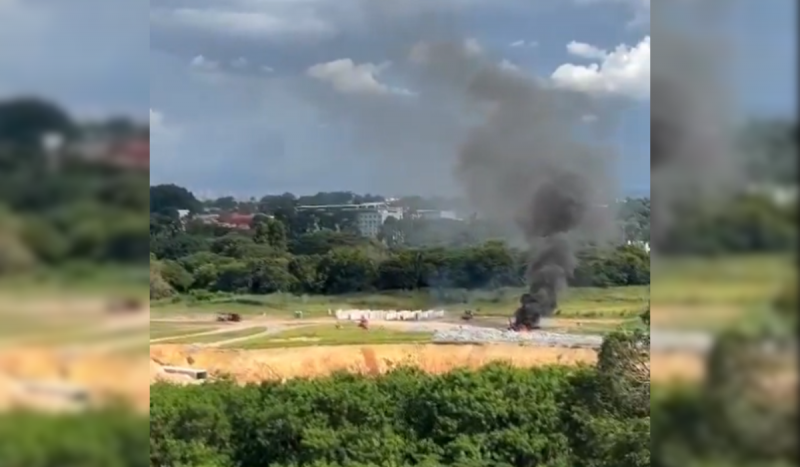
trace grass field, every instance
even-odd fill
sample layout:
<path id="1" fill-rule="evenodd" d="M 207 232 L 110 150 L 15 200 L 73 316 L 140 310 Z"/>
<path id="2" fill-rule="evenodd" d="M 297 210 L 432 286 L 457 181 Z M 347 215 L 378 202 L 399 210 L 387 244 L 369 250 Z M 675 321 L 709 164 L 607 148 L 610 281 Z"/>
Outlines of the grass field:
<path id="1" fill-rule="evenodd" d="M 289 330 L 276 334 L 235 343 L 222 348 L 253 349 L 282 348 L 316 346 L 355 345 L 359 344 L 370 345 L 395 344 L 426 343 L 431 341 L 432 333 L 428 332 L 409 332 L 393 330 L 378 326 L 371 326 L 367 332 L 351 324 L 338 329 L 333 325 L 322 325 L 305 327 Z"/>
<path id="2" fill-rule="evenodd" d="M 253 328 L 242 329 L 195 336 L 177 337 L 158 342 L 160 343 L 169 344 L 204 344 L 218 342 L 238 338 L 242 338 L 256 335 L 265 331 L 266 327 L 251 327 Z M 204 331 L 196 331 L 200 333 Z"/>
<path id="3" fill-rule="evenodd" d="M 65 330 L 49 330 L 30 334 L 23 340 L 27 343 L 38 345 L 56 345 L 97 344 L 103 342 L 112 342 L 118 340 L 140 338 L 142 343 L 148 342 L 148 337 L 147 328 L 128 328 L 109 330 L 102 330 L 79 328 Z"/>
<path id="4" fill-rule="evenodd" d="M 794 258 L 788 253 L 785 257 L 777 256 L 754 256 L 726 257 L 715 259 L 675 259 L 656 262 L 653 266 L 651 295 L 653 303 L 659 305 L 702 305 L 715 306 L 738 305 L 755 305 L 763 303 L 771 299 L 781 287 L 795 283 Z"/>
<path id="5" fill-rule="evenodd" d="M 294 296 L 290 294 L 222 296 L 213 300 L 193 302 L 189 300 L 157 302 L 152 305 L 151 316 L 161 317 L 184 313 L 214 313 L 222 311 L 240 313 L 244 315 L 265 313 L 271 316 L 290 318 L 296 310 L 302 310 L 305 317 L 326 317 L 328 310 L 345 309 L 381 309 L 408 310 L 436 308 L 460 312 L 467 308 L 476 309 L 482 316 L 509 316 L 518 305 L 519 296 L 524 290 L 520 288 L 505 288 L 492 291 L 447 291 L 447 297 L 441 297 L 430 291 L 396 292 L 386 292 L 379 294 L 357 294 L 337 296 Z M 562 299 L 560 308 L 562 317 L 607 317 L 622 318 L 638 315 L 646 308 L 648 300 L 648 287 L 620 287 L 607 289 L 593 288 L 578 288 L 567 290 Z"/>
<path id="6" fill-rule="evenodd" d="M 568 326 L 561 327 L 557 325 L 546 330 L 550 332 L 559 332 L 571 334 L 598 334 L 603 335 L 620 329 L 629 330 L 643 327 L 642 321 L 638 318 L 629 318 L 625 319 L 620 322 L 616 320 L 594 320 L 588 323 L 583 323 L 579 326 Z"/>
<path id="7" fill-rule="evenodd" d="M 208 331 L 215 329 L 217 327 L 211 324 L 206 325 L 193 323 L 179 323 L 157 322 L 150 322 L 150 339 L 156 339 L 176 337 Z"/>
<path id="8" fill-rule="evenodd" d="M 105 267 L 74 265 L 57 271 L 51 270 L 44 270 L 29 274 L 7 276 L 0 279 L 0 294 L 27 297 L 42 298 L 46 296 L 55 296 L 77 298 L 89 296 L 95 297 L 100 296 L 129 296 L 145 300 L 149 299 L 149 285 L 146 274 L 147 269 L 143 267 Z"/>
<path id="9" fill-rule="evenodd" d="M 737 320 L 767 304 L 781 287 L 793 281 L 794 273 L 791 259 L 777 256 L 744 256 L 715 259 L 677 259 L 661 260 L 653 265 L 652 287 L 573 288 L 566 291 L 560 299 L 560 318 L 577 318 L 623 319 L 637 317 L 652 301 L 654 323 L 676 327 L 713 329 L 731 320 Z M 276 294 L 263 296 L 247 295 L 220 295 L 210 300 L 198 301 L 187 298 L 152 303 L 151 314 L 157 317 L 174 315 L 215 313 L 222 311 L 287 318 L 292 317 L 295 310 L 302 310 L 305 317 L 326 317 L 329 309 L 446 309 L 458 315 L 466 308 L 477 310 L 480 317 L 507 317 L 516 309 L 522 289 L 505 288 L 491 291 L 433 290 L 388 292 L 377 294 L 357 294 L 337 296 L 296 296 L 288 294 Z"/>

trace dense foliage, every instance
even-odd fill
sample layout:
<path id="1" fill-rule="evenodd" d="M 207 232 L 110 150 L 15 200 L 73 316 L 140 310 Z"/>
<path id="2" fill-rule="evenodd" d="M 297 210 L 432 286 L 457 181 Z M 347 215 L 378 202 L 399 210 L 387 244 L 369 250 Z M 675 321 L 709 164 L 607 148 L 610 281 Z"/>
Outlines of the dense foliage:
<path id="1" fill-rule="evenodd" d="M 99 123 L 76 123 L 64 111 L 49 103 L 33 99 L 16 99 L 0 102 L 0 274 L 18 272 L 41 265 L 61 265 L 74 262 L 143 264 L 148 254 L 148 240 L 143 214 L 147 205 L 148 174 L 144 171 L 130 170 L 82 158 L 77 145 L 86 135 L 100 133 L 116 138 L 146 137 L 146 129 L 129 122 L 115 119 Z M 67 139 L 56 164 L 46 153 L 40 142 L 41 134 L 53 131 L 61 132 Z"/>
<path id="2" fill-rule="evenodd" d="M 622 414 L 607 406 L 597 397 L 602 391 L 592 369 L 551 368 L 527 370 L 495 365 L 476 371 L 461 370 L 438 376 L 405 368 L 374 378 L 342 374 L 326 379 L 270 383 L 241 387 L 224 381 L 193 388 L 158 384 L 151 389 L 151 465 L 180 466 L 395 466 L 588 466 L 629 467 L 649 465 L 650 422 L 648 414 Z"/>
<path id="3" fill-rule="evenodd" d="M 7 467 L 145 467 L 149 465 L 146 454 L 149 448 L 147 417 L 127 410 L 113 409 L 75 414 L 51 414 L 25 411 L 5 412 L 0 417 L 0 465 Z"/>
<path id="4" fill-rule="evenodd" d="M 450 288 L 473 289 L 524 285 L 527 254 L 496 241 L 471 246 L 444 248 L 389 248 L 378 242 L 347 233 L 331 231 L 321 231 L 304 234 L 296 238 L 287 238 L 283 224 L 278 220 L 257 217 L 251 232 L 208 231 L 207 226 L 188 227 L 186 231 L 176 228 L 154 232 L 150 247 L 156 259 L 151 264 L 151 284 L 167 284 L 150 290 L 153 298 L 161 298 L 172 293 L 199 290 L 261 294 L 284 292 L 303 294 L 337 294 L 378 290 L 407 290 L 425 288 Z M 576 286 L 593 286 L 640 285 L 649 284 L 649 254 L 637 246 L 622 246 L 614 249 L 587 249 L 580 254 L 581 261 L 570 282 Z"/>

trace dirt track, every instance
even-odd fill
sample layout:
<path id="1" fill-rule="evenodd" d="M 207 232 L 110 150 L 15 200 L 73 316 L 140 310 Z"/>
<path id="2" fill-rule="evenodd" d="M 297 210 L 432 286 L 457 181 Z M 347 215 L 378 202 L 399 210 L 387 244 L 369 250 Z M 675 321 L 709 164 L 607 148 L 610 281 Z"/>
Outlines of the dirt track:
<path id="1" fill-rule="evenodd" d="M 22 333 L 9 333 L 0 338 L 0 410 L 12 407 L 23 407 L 55 411 L 68 410 L 84 406 L 65 396 L 71 388 L 89 392 L 90 403 L 100 403 L 111 398 L 122 397 L 144 410 L 149 406 L 149 385 L 144 384 L 148 368 L 148 361 L 143 351 L 148 342 L 149 306 L 130 314 L 109 314 L 103 300 L 74 301 L 66 300 L 62 303 L 40 303 L 23 301 L 21 306 L 6 312 L 8 319 L 27 317 L 26 313 L 34 314 L 33 326 Z M 33 391 L 29 388 L 44 386 L 52 389 L 42 392 Z"/>
<path id="2" fill-rule="evenodd" d="M 399 365 L 413 365 L 433 374 L 461 367 L 475 368 L 493 361 L 507 361 L 516 366 L 529 367 L 553 364 L 592 364 L 596 362 L 596 351 L 590 349 L 547 347 L 521 347 L 513 344 L 465 345 L 408 344 L 398 345 L 358 345 L 329 347 L 319 346 L 279 349 L 251 350 L 219 349 L 223 345 L 281 332 L 287 329 L 333 323 L 332 319 L 288 320 L 262 318 L 250 318 L 247 322 L 221 325 L 217 329 L 189 335 L 199 337 L 266 326 L 267 330 L 260 334 L 195 345 L 183 345 L 162 343 L 175 337 L 160 338 L 151 341 L 151 380 L 164 379 L 176 382 L 188 382 L 188 377 L 162 374 L 161 365 L 185 366 L 206 369 L 213 375 L 227 373 L 243 383 L 268 379 L 281 380 L 297 377 L 312 377 L 323 376 L 339 370 L 367 374 L 381 373 Z M 651 356 L 651 372 L 655 381 L 701 378 L 703 372 L 703 356 L 694 351 L 669 348 L 671 351 L 658 351 Z M 377 325 L 401 331 L 434 331 L 463 326 L 464 322 L 420 321 L 384 321 Z M 560 320 L 548 324 L 552 327 L 571 327 L 594 324 L 603 320 Z M 182 319 L 168 322 L 197 323 L 201 321 Z"/>
<path id="3" fill-rule="evenodd" d="M 166 379 L 176 382 L 187 381 L 182 377 L 165 377 L 159 373 L 159 364 L 203 368 L 212 374 L 228 374 L 241 382 L 254 382 L 264 380 L 282 380 L 297 377 L 319 377 L 341 370 L 362 374 L 378 374 L 398 366 L 412 365 L 431 373 L 440 373 L 461 367 L 476 368 L 494 361 L 506 361 L 517 367 L 531 367 L 554 364 L 592 364 L 596 362 L 596 351 L 587 349 L 535 348 L 512 345 L 460 345 L 410 344 L 361 346 L 311 347 L 259 350 L 241 350 L 210 348 L 163 344 L 151 346 L 151 381 Z M 651 357 L 651 372 L 653 380 L 694 379 L 701 377 L 703 372 L 703 357 L 693 353 L 662 353 Z"/>

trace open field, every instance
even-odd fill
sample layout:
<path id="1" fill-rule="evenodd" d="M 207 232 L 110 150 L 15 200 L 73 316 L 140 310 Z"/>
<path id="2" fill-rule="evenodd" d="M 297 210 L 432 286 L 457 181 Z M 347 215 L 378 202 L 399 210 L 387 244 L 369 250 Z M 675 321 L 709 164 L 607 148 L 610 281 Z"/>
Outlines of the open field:
<path id="1" fill-rule="evenodd" d="M 56 288 L 45 288 L 37 295 L 34 290 L 22 288 L 19 292 L 6 289 L 0 290 L 0 316 L 6 324 L 0 333 L 0 410 L 18 406 L 41 409 L 70 410 L 85 403 L 71 395 L 78 393 L 85 395 L 89 404 L 100 403 L 120 397 L 130 400 L 143 409 L 148 406 L 149 390 L 143 383 L 148 361 L 146 357 L 149 352 L 149 308 L 144 301 L 141 309 L 126 313 L 108 313 L 108 298 L 116 296 L 116 292 L 97 290 L 92 294 L 84 295 L 75 291 L 59 295 Z"/>
<path id="2" fill-rule="evenodd" d="M 166 344 L 210 344 L 235 339 L 241 339 L 256 336 L 265 332 L 265 327 L 254 326 L 239 329 L 220 332 L 213 332 L 203 333 L 202 330 L 199 334 L 182 337 L 175 337 L 158 342 Z"/>
<path id="3" fill-rule="evenodd" d="M 693 305 L 715 307 L 747 305 L 757 305 L 774 296 L 780 288 L 795 281 L 794 259 L 789 255 L 783 256 L 747 256 L 704 259 L 675 259 L 656 261 L 653 265 L 651 294 L 653 303 L 662 306 Z"/>
<path id="4" fill-rule="evenodd" d="M 265 314 L 277 318 L 291 318 L 296 310 L 302 310 L 305 317 L 328 317 L 328 310 L 345 309 L 408 310 L 443 309 L 458 315 L 466 309 L 476 310 L 481 316 L 508 317 L 519 304 L 519 297 L 523 289 L 505 288 L 493 291 L 447 291 L 448 297 L 442 298 L 429 291 L 393 292 L 378 294 L 356 294 L 337 296 L 294 296 L 289 294 L 222 296 L 211 300 L 194 302 L 189 299 L 174 302 L 168 301 L 154 302 L 151 311 L 154 317 L 162 318 L 177 315 L 200 315 L 223 311 L 251 315 Z M 606 289 L 594 288 L 579 288 L 567 290 L 560 302 L 560 317 L 598 317 L 621 318 L 635 316 L 647 307 L 648 287 L 619 287 Z"/>
<path id="5" fill-rule="evenodd" d="M 621 320 L 638 316 L 652 300 L 651 318 L 654 326 L 688 329 L 715 330 L 735 320 L 748 319 L 748 314 L 758 313 L 759 306 L 769 301 L 784 284 L 791 283 L 794 272 L 791 259 L 772 256 L 745 256 L 736 258 L 708 259 L 670 259 L 654 264 L 653 285 L 648 287 L 575 288 L 566 291 L 560 301 L 558 318 Z M 338 296 L 294 296 L 289 294 L 225 296 L 221 295 L 209 300 L 195 301 L 189 298 L 154 303 L 151 311 L 154 317 L 201 316 L 222 311 L 239 313 L 246 317 L 259 315 L 275 318 L 291 318 L 296 310 L 302 310 L 305 318 L 328 317 L 328 310 L 345 309 L 405 310 L 445 309 L 451 318 L 457 318 L 466 309 L 476 310 L 480 318 L 507 318 L 518 305 L 518 299 L 523 290 L 506 288 L 492 291 L 434 290 L 422 291 L 401 291 L 378 294 L 357 294 Z"/>
<path id="6" fill-rule="evenodd" d="M 149 286 L 146 273 L 147 269 L 143 266 L 122 268 L 89 266 L 84 267 L 74 266 L 58 272 L 41 271 L 33 274 L 23 275 L 16 275 L 0 279 L 0 297 L 14 297 L 42 299 L 46 297 L 57 298 L 69 297 L 73 299 L 95 297 L 107 298 L 116 296 L 135 297 L 145 301 L 149 300 Z"/>
<path id="7" fill-rule="evenodd" d="M 476 368 L 495 361 L 506 361 L 517 367 L 531 367 L 553 364 L 593 364 L 596 360 L 596 351 L 588 349 L 571 349 L 548 347 L 531 348 L 514 345 L 445 345 L 423 344 L 388 344 L 384 345 L 344 345 L 336 347 L 335 351 L 323 346 L 254 350 L 195 348 L 177 345 L 155 345 L 151 347 L 151 357 L 157 364 L 151 366 L 151 380 L 164 379 L 180 382 L 183 378 L 158 375 L 158 364 L 195 367 L 207 369 L 211 375 L 229 375 L 242 383 L 266 380 L 280 380 L 298 377 L 313 377 L 324 376 L 337 371 L 344 371 L 362 374 L 378 374 L 399 366 L 413 366 L 432 373 L 440 373 L 461 367 Z M 702 376 L 702 358 L 692 353 L 665 353 L 654 355 L 651 361 L 652 380 L 664 382 L 682 379 L 694 379 Z"/>
<path id="8" fill-rule="evenodd" d="M 158 304 L 152 311 L 159 317 L 182 317 L 188 319 L 213 319 L 212 313 L 225 311 L 242 313 L 245 323 L 274 322 L 265 326 L 275 331 L 214 348 L 153 344 L 151 350 L 155 375 L 160 363 L 205 368 L 213 374 L 230 374 L 240 381 L 249 381 L 323 375 L 339 370 L 377 374 L 398 365 L 413 365 L 434 373 L 464 366 L 473 368 L 495 360 L 509 361 L 518 366 L 594 363 L 596 350 L 581 348 L 534 347 L 511 344 L 453 345 L 430 344 L 430 333 L 410 331 L 426 326 L 455 327 L 468 324 L 458 320 L 464 309 L 474 309 L 479 313 L 469 326 L 503 327 L 516 306 L 520 290 L 505 289 L 495 291 L 470 292 L 458 291 L 438 292 L 422 291 L 372 295 L 367 294 L 336 297 L 296 297 L 285 295 L 225 297 L 203 302 L 182 301 Z M 618 328 L 632 328 L 638 324 L 636 317 L 648 306 L 652 292 L 651 318 L 654 328 L 713 331 L 732 323 L 756 317 L 782 286 L 792 279 L 791 261 L 773 257 L 743 257 L 717 260 L 673 260 L 657 265 L 652 287 L 590 288 L 571 289 L 561 298 L 559 315 L 548 320 L 548 331 L 578 334 L 604 334 Z M 328 314 L 328 309 L 445 309 L 449 315 L 441 322 L 372 322 L 369 331 L 363 331 L 350 321 L 337 330 Z M 704 355 L 690 350 L 657 350 L 650 357 L 653 381 L 701 378 L 703 373 Z M 304 319 L 292 318 L 294 310 L 304 311 Z"/>
<path id="9" fill-rule="evenodd" d="M 211 323 L 205 324 L 200 324 L 191 322 L 187 323 L 163 322 L 150 322 L 150 339 L 177 338 L 183 336 L 195 334 L 213 330 L 218 327 Z"/>
<path id="10" fill-rule="evenodd" d="M 324 325 L 304 326 L 278 333 L 222 346 L 226 348 L 253 349 L 283 348 L 316 346 L 367 345 L 379 345 L 409 343 L 429 343 L 434 333 L 411 330 L 405 331 L 377 325 L 373 326 L 368 330 L 363 330 L 351 324 L 337 329 L 332 323 Z"/>

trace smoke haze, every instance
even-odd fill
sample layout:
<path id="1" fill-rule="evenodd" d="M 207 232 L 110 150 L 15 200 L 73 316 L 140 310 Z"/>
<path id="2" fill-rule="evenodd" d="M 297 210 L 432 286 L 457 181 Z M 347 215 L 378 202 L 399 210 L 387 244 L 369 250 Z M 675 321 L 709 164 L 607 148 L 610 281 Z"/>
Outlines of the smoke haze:
<path id="1" fill-rule="evenodd" d="M 654 253 L 658 253 L 661 241 L 668 232 L 682 205 L 686 203 L 698 204 L 712 197 L 724 197 L 742 182 L 741 166 L 738 162 L 732 132 L 735 126 L 737 115 L 729 87 L 731 83 L 725 80 L 730 60 L 730 40 L 725 31 L 725 2 L 707 1 L 703 2 L 656 2 L 652 17 L 655 40 L 653 52 L 659 56 L 653 63 L 651 117 L 651 189 L 653 204 L 651 233 Z"/>
<path id="2" fill-rule="evenodd" d="M 416 40 L 391 49 L 406 51 L 390 64 L 395 76 L 401 76 L 403 92 L 377 94 L 343 104 L 341 95 L 315 91 L 312 102 L 338 121 L 348 122 L 356 145 L 386 166 L 400 165 L 419 172 L 418 180 L 436 180 L 443 184 L 446 169 L 478 215 L 512 226 L 530 250 L 528 273 L 530 293 L 523 296 L 516 317 L 517 324 L 535 328 L 540 316 L 549 316 L 557 309 L 557 296 L 576 267 L 575 248 L 580 242 L 601 242 L 613 236 L 614 200 L 617 190 L 612 174 L 617 155 L 606 140 L 613 130 L 621 104 L 558 88 L 547 80 L 530 76 L 491 57 L 474 39 L 449 37 L 444 40 Z"/>

